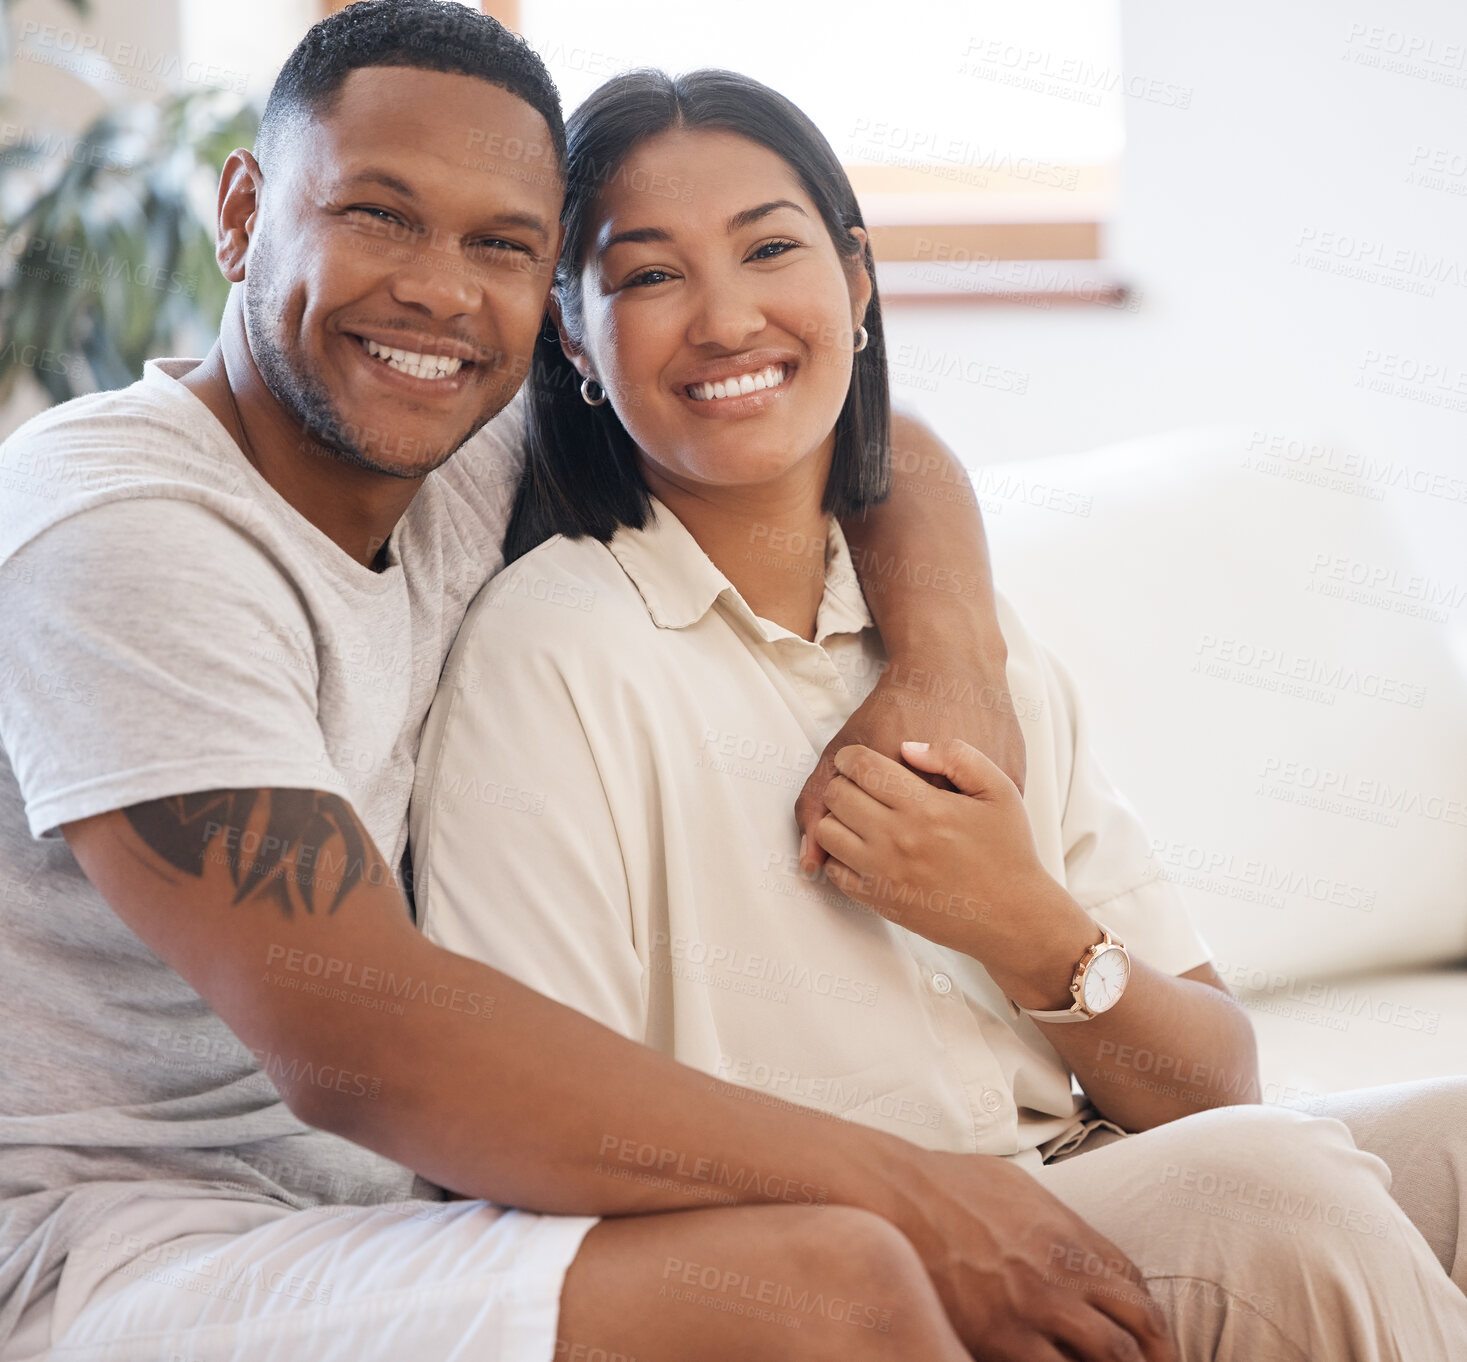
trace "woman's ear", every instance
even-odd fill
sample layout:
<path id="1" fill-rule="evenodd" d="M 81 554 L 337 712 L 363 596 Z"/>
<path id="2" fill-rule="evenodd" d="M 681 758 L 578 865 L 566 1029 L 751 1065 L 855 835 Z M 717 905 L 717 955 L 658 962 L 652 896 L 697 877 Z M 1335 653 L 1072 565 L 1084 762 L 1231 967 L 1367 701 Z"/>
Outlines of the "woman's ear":
<path id="1" fill-rule="evenodd" d="M 846 270 L 848 286 L 851 297 L 853 316 L 853 331 L 862 324 L 873 293 L 872 279 L 867 266 L 869 251 L 869 236 L 862 227 L 855 226 L 849 229 L 851 234 L 861 245 L 860 256 L 843 256 L 842 260 Z"/>
<path id="2" fill-rule="evenodd" d="M 564 320 L 560 299 L 556 291 L 552 288 L 547 301 L 547 308 L 551 319 L 556 328 L 563 354 L 583 378 L 590 377 L 590 364 L 583 350 L 576 342 L 567 330 Z"/>

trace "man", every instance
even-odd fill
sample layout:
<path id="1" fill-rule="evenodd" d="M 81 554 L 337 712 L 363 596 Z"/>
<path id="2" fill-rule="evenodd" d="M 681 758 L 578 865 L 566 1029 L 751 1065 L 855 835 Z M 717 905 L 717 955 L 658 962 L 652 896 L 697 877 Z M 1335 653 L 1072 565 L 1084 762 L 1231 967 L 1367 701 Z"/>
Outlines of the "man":
<path id="1" fill-rule="evenodd" d="M 220 185 L 218 261 L 234 286 L 218 343 L 204 361 L 161 361 L 130 389 L 83 399 L 36 418 L 5 446 L 0 562 L 6 574 L 0 837 L 6 952 L 0 974 L 4 1059 L 0 1357 L 379 1358 L 882 1357 L 1174 1357 L 1164 1326 L 1124 1255 L 1020 1170 L 999 1159 L 939 1155 L 746 1095 L 667 1061 L 418 934 L 399 883 L 411 765 L 423 716 L 466 603 L 499 566 L 498 541 L 517 456 L 511 399 L 541 320 L 558 239 L 560 116 L 548 76 L 524 47 L 463 6 L 369 0 L 315 26 L 281 72 L 255 150 L 230 156 Z M 939 675 L 1004 677 L 987 591 L 948 597 L 910 587 L 914 571 L 883 577 L 880 624 L 894 655 Z M 857 533 L 875 561 L 942 564 L 987 582 L 975 517 L 907 488 Z M 912 727 L 881 690 L 852 722 L 866 742 L 890 753 Z M 1021 771 L 1012 729 L 981 707 L 956 727 Z M 971 657 L 947 638 L 990 637 L 987 655 Z M 822 780 L 800 807 L 810 827 Z"/>

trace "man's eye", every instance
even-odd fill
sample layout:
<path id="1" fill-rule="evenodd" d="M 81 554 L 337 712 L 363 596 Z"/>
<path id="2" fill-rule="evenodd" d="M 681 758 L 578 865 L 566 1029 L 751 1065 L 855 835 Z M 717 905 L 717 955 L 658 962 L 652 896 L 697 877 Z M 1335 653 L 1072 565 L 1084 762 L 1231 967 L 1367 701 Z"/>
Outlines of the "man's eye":
<path id="1" fill-rule="evenodd" d="M 397 214 L 379 207 L 367 205 L 351 205 L 346 211 L 350 213 L 360 213 L 370 216 L 373 220 L 401 224 L 402 220 Z"/>
<path id="2" fill-rule="evenodd" d="M 762 244 L 751 253 L 749 259 L 771 259 L 788 252 L 799 247 L 800 243 L 788 240 L 777 240 L 768 242 Z"/>
<path id="3" fill-rule="evenodd" d="M 497 238 L 486 238 L 474 243 L 476 249 L 498 252 L 515 252 L 527 255 L 534 253 L 524 244 Z"/>

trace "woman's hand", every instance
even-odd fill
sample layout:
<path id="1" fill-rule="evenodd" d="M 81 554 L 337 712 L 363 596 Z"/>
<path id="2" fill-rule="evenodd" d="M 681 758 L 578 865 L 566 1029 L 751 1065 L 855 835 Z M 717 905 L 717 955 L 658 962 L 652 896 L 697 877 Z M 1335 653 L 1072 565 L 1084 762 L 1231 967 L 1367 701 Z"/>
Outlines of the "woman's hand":
<path id="1" fill-rule="evenodd" d="M 946 663 L 930 652 L 920 667 L 894 657 L 871 692 L 826 747 L 798 797 L 795 816 L 804 836 L 800 865 L 807 873 L 820 869 L 826 854 L 812 831 L 828 811 L 824 792 L 837 772 L 834 756 L 844 748 L 859 746 L 895 759 L 905 739 L 922 738 L 935 747 L 956 738 L 981 749 L 1021 791 L 1026 773 L 1026 747 L 1011 695 L 1007 688 L 1005 644 L 996 632 L 981 654 L 982 667 L 969 656 Z M 938 786 L 947 785 L 941 774 L 934 772 L 925 778 Z"/>
<path id="2" fill-rule="evenodd" d="M 995 763 L 964 741 L 953 739 L 937 745 L 903 743 L 901 752 L 915 772 L 863 746 L 845 747 L 835 757 L 837 772 L 823 794 L 830 812 L 815 825 L 814 836 L 828 856 L 827 875 L 838 888 L 915 933 L 979 959 L 1021 1005 L 1038 1008 L 1064 1006 L 1075 961 L 1100 935 L 1092 919 L 1042 867 L 1019 789 Z M 920 774 L 947 776 L 956 791 L 939 790 L 926 783 Z"/>

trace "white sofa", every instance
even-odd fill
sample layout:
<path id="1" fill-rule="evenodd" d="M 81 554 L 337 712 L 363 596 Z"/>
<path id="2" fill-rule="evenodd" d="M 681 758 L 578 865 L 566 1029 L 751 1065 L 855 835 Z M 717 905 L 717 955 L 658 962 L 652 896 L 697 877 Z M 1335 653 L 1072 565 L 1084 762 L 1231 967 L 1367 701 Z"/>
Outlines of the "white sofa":
<path id="1" fill-rule="evenodd" d="M 1467 528 L 1467 459 L 1452 477 L 1422 464 L 1375 458 L 1299 432 L 1221 429 L 1171 433 L 1080 454 L 971 469 L 988 528 L 998 585 L 1077 677 L 1101 760 L 1152 832 L 1157 872 L 1177 880 L 1224 977 L 1248 1006 L 1258 1034 L 1266 1100 L 1306 1107 L 1322 1093 L 1467 1070 Z"/>

